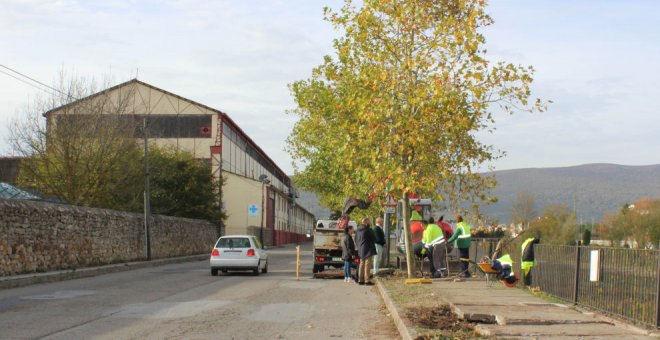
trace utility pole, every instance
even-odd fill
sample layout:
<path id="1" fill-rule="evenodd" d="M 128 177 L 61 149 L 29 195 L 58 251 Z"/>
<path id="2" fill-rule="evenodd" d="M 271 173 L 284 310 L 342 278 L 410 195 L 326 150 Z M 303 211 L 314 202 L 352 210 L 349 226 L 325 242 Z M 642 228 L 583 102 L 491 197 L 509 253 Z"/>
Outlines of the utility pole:
<path id="1" fill-rule="evenodd" d="M 150 236 L 150 224 L 149 226 L 151 212 L 150 209 L 150 173 L 149 169 L 148 146 L 148 132 L 147 119 L 145 114 L 143 120 L 144 153 L 144 177 L 145 181 L 144 186 L 145 187 L 144 194 L 144 229 L 145 237 L 146 259 L 151 261 Z"/>
<path id="2" fill-rule="evenodd" d="M 259 180 L 261 183 L 261 194 L 262 198 L 261 207 L 261 213 L 260 234 L 260 241 L 263 247 L 264 246 L 265 246 L 263 238 L 264 213 L 264 205 L 265 197 L 264 188 L 265 184 L 271 183 L 269 179 L 268 181 L 268 176 L 264 174 L 263 174 L 259 176 Z"/>

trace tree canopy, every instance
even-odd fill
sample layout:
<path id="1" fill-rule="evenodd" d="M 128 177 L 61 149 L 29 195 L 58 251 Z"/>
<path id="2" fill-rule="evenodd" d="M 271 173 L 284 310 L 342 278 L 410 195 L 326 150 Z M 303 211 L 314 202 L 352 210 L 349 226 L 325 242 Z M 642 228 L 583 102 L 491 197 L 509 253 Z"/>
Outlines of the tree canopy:
<path id="1" fill-rule="evenodd" d="M 618 212 L 607 214 L 597 229 L 602 236 L 611 242 L 615 246 L 620 246 L 623 241 L 626 246 L 637 248 L 654 248 L 660 246 L 660 199 L 653 199 L 643 198 L 636 201 L 632 204 L 624 204 Z"/>
<path id="2" fill-rule="evenodd" d="M 222 183 L 218 182 L 213 176 L 209 165 L 200 160 L 194 159 L 191 153 L 169 148 L 150 147 L 149 157 L 151 178 L 151 204 L 152 212 L 165 215 L 204 219 L 217 223 L 225 217 L 220 208 L 219 201 L 220 187 Z"/>
<path id="3" fill-rule="evenodd" d="M 11 123 L 10 142 L 15 153 L 25 158 L 21 163 L 18 181 L 19 185 L 59 198 L 76 205 L 103 207 L 113 207 L 134 204 L 120 191 L 140 184 L 142 180 L 131 175 L 141 166 L 135 159 L 140 157 L 140 150 L 133 137 L 134 127 L 126 124 L 127 120 L 115 119 L 128 113 L 129 93 L 125 93 L 114 98 L 102 95 L 96 97 L 92 100 L 77 102 L 80 98 L 85 98 L 99 91 L 95 80 L 78 77 L 67 77 L 62 73 L 59 84 L 54 87 L 55 91 L 48 95 L 38 96 L 26 106 L 24 112 Z"/>
<path id="4" fill-rule="evenodd" d="M 481 142 L 475 137 L 478 131 L 494 129 L 494 104 L 503 112 L 512 113 L 516 110 L 542 110 L 542 101 L 529 102 L 533 68 L 503 62 L 491 63 L 485 58 L 484 37 L 479 31 L 493 22 L 485 11 L 486 2 L 478 0 L 410 1 L 388 1 L 366 0 L 359 8 L 349 0 L 337 13 L 326 8 L 325 19 L 344 35 L 334 41 L 335 57 L 326 56 L 323 63 L 314 69 L 310 78 L 289 85 L 298 107 L 293 112 L 299 119 L 288 139 L 288 148 L 296 163 L 296 183 L 306 189 L 316 192 L 330 208 L 337 209 L 344 196 L 365 196 L 370 192 L 393 192 L 398 198 L 412 191 L 453 204 L 463 201 L 487 200 L 487 189 L 493 185 L 493 181 L 477 173 L 479 165 L 502 156 L 494 147 Z"/>
<path id="5" fill-rule="evenodd" d="M 580 239 L 583 235 L 578 235 L 578 227 L 575 212 L 570 209 L 566 206 L 561 204 L 552 204 L 545 207 L 539 218 L 531 222 L 526 235 L 532 236 L 541 239 L 544 244 L 574 245 L 576 240 Z"/>

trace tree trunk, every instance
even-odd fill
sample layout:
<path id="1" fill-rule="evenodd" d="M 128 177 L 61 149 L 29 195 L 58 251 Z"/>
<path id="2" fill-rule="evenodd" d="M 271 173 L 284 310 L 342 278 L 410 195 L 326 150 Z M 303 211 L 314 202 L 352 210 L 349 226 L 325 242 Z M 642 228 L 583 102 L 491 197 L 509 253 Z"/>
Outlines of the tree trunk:
<path id="1" fill-rule="evenodd" d="M 407 192 L 404 194 L 403 207 L 403 215 L 404 233 L 405 237 L 404 242 L 405 242 L 407 270 L 408 278 L 413 278 L 414 276 L 413 268 L 415 267 L 415 262 L 413 250 L 412 239 L 409 217 L 410 213 L 409 199 L 409 195 Z"/>

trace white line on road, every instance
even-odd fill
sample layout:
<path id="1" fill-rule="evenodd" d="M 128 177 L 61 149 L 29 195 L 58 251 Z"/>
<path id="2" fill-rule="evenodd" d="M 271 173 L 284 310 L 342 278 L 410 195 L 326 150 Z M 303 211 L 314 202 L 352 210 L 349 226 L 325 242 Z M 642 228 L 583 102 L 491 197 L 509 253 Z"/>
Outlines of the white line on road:
<path id="1" fill-rule="evenodd" d="M 57 291 L 53 293 L 40 295 L 26 296 L 21 297 L 21 299 L 26 300 L 47 300 L 66 299 L 70 299 L 78 297 L 96 294 L 96 291 L 92 290 L 65 290 L 63 291 Z"/>

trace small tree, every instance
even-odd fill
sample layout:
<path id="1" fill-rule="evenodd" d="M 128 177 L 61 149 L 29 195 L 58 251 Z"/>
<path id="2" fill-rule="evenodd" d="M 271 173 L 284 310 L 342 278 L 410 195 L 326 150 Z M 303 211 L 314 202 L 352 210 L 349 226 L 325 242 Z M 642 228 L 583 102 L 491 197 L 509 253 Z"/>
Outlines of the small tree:
<path id="1" fill-rule="evenodd" d="M 115 97 L 96 95 L 93 100 L 77 101 L 98 92 L 98 88 L 95 80 L 78 77 L 68 77 L 62 72 L 59 83 L 51 94 L 44 96 L 37 96 L 24 110 L 22 114 L 11 122 L 10 135 L 10 142 L 15 153 L 25 158 L 21 163 L 18 181 L 20 185 L 60 198 L 76 205 L 103 207 L 114 207 L 132 203 L 124 200 L 142 179 L 130 176 L 139 165 L 135 160 L 140 154 L 138 147 L 133 139 L 134 130 L 129 119 L 124 119 L 128 111 L 130 94 L 128 91 Z"/>
<path id="2" fill-rule="evenodd" d="M 222 182 L 217 181 L 212 174 L 209 165 L 200 160 L 195 159 L 191 153 L 177 150 L 172 148 L 160 148 L 151 146 L 149 155 L 150 159 L 151 185 L 151 198 L 152 212 L 170 216 L 176 216 L 208 220 L 217 224 L 226 217 L 219 206 L 219 193 Z"/>
<path id="3" fill-rule="evenodd" d="M 590 245 L 591 241 L 591 235 L 592 237 L 591 229 L 587 228 L 585 228 L 582 232 L 582 244 L 586 246 Z"/>
<path id="4" fill-rule="evenodd" d="M 511 213 L 512 223 L 522 225 L 523 228 L 528 228 L 531 221 L 536 217 L 535 204 L 534 196 L 529 192 L 525 191 L 518 192 L 514 201 L 512 205 L 512 209 Z"/>
<path id="5" fill-rule="evenodd" d="M 530 235 L 543 240 L 543 243 L 569 245 L 574 244 L 578 238 L 577 233 L 577 226 L 575 213 L 566 206 L 559 204 L 547 206 L 543 211 L 538 219 L 530 223 L 529 232 Z"/>

